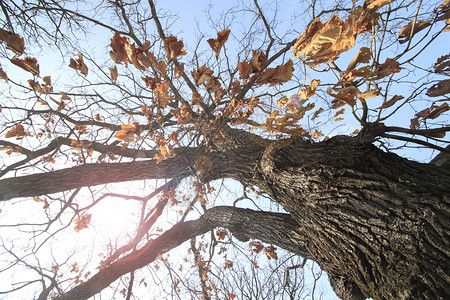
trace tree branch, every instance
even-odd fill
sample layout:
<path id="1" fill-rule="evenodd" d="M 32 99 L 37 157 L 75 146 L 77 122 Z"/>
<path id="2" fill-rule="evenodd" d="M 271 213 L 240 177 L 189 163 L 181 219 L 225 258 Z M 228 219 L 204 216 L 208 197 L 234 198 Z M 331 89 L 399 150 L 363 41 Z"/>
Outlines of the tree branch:
<path id="1" fill-rule="evenodd" d="M 219 206 L 207 210 L 203 216 L 196 220 L 177 224 L 154 240 L 150 240 L 147 244 L 137 251 L 126 256 L 100 271 L 89 280 L 57 298 L 57 300 L 80 299 L 86 299 L 100 292 L 123 275 L 150 264 L 163 254 L 180 245 L 184 242 L 194 237 L 205 233 L 217 227 L 224 227 L 240 237 L 252 238 L 271 243 L 304 257 L 310 257 L 305 244 L 302 240 L 302 234 L 299 226 L 288 214 L 256 211 L 233 207 Z"/>

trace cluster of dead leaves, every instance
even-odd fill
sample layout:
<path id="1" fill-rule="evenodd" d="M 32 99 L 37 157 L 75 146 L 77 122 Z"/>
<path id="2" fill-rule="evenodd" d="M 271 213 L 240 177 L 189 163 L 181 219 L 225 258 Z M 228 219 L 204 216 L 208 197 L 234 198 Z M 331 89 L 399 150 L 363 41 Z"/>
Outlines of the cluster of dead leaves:
<path id="1" fill-rule="evenodd" d="M 256 79 L 256 82 L 260 84 L 269 84 L 271 86 L 284 83 L 290 80 L 292 77 L 294 69 L 292 60 L 290 60 L 284 64 L 278 66 L 274 68 L 266 68 L 267 62 L 268 64 L 267 56 L 265 53 L 252 50 L 252 57 L 250 62 L 244 61 L 237 64 L 241 79 L 248 80 L 250 75 L 254 74 L 259 77 L 252 77 L 251 80 Z M 263 71 L 265 71 L 261 74 L 258 74 Z"/>
<path id="2" fill-rule="evenodd" d="M 84 229 L 89 227 L 89 224 L 91 220 L 92 215 L 90 214 L 85 214 L 75 220 L 76 227 L 75 225 L 74 230 L 77 232 L 79 232 Z"/>
<path id="3" fill-rule="evenodd" d="M 356 37 L 362 33 L 371 30 L 376 24 L 379 17 L 377 10 L 383 6 L 394 0 L 377 0 L 373 1 L 365 1 L 364 6 L 360 6 L 353 9 L 348 17 L 344 22 L 338 15 L 334 15 L 324 24 L 320 18 L 316 18 L 309 24 L 305 30 L 297 39 L 292 50 L 292 55 L 298 58 L 303 57 L 307 58 L 307 62 L 311 67 L 336 60 L 340 54 L 351 49 L 355 45 Z"/>
<path id="4" fill-rule="evenodd" d="M 18 35 L 0 28 L 0 41 L 1 41 L 5 42 L 7 46 L 6 47 L 7 49 L 12 51 L 17 55 L 22 55 L 25 49 L 24 43 L 24 39 L 22 38 Z"/>
<path id="5" fill-rule="evenodd" d="M 42 86 L 39 82 L 32 80 L 28 80 L 28 82 L 31 88 L 38 93 L 43 94 L 48 94 L 53 92 L 53 89 L 50 76 L 45 76 L 43 79 L 44 84 L 43 82 Z"/>
<path id="6" fill-rule="evenodd" d="M 411 40 L 417 33 L 439 21 L 446 21 L 446 26 L 442 31 L 450 31 L 450 27 L 447 25 L 450 25 L 450 0 L 446 0 L 434 10 L 436 17 L 432 20 L 418 20 L 412 21 L 403 27 L 402 28 L 399 33 L 399 43 L 402 44 L 407 42 Z"/>
<path id="7" fill-rule="evenodd" d="M 121 124 L 121 129 L 120 131 L 116 133 L 115 137 L 119 140 L 126 142 L 126 143 L 135 142 L 138 140 L 142 131 L 141 127 L 138 122 L 132 122 L 134 123 L 126 124 Z"/>
<path id="8" fill-rule="evenodd" d="M 422 120 L 435 119 L 441 115 L 443 113 L 450 110 L 448 103 L 444 103 L 438 106 L 434 104 L 429 108 L 424 109 L 415 114 L 415 116 L 411 121 L 410 127 L 411 129 L 415 129 L 419 127 L 421 119 Z M 439 138 L 443 138 L 445 135 L 445 131 L 444 131 L 428 135 L 430 136 Z"/>
<path id="9" fill-rule="evenodd" d="M 31 136 L 31 134 L 25 130 L 23 125 L 19 124 L 13 126 L 13 128 L 6 133 L 4 137 L 6 138 L 17 137 L 17 139 L 21 139 L 26 136 Z"/>
<path id="10" fill-rule="evenodd" d="M 259 254 L 263 249 L 266 256 L 269 260 L 272 259 L 277 259 L 278 257 L 276 251 L 277 248 L 275 246 L 271 245 L 264 247 L 264 246 L 261 242 L 257 241 L 252 241 L 249 243 L 249 247 L 251 251 L 251 254 Z"/>
<path id="11" fill-rule="evenodd" d="M 230 30 L 224 30 L 222 31 L 217 33 L 217 38 L 215 39 L 208 39 L 207 41 L 210 46 L 215 53 L 216 55 L 216 59 L 218 58 L 220 51 L 223 46 L 228 39 L 230 32 Z"/>
<path id="12" fill-rule="evenodd" d="M 88 68 L 86 64 L 84 63 L 83 56 L 81 53 L 79 53 L 77 54 L 78 58 L 76 59 L 71 58 L 70 61 L 69 67 L 74 69 L 80 72 L 82 75 L 87 76 L 88 74 Z"/>

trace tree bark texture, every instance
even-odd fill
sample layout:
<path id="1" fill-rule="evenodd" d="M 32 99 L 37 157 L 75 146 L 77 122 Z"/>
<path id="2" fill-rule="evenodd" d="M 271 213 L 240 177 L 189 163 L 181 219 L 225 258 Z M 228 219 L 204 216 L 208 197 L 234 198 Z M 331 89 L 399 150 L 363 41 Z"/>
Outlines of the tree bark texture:
<path id="1" fill-rule="evenodd" d="M 260 181 L 268 193 L 288 211 L 298 223 L 306 240 L 308 251 L 329 275 L 339 297 L 350 299 L 362 299 L 366 296 L 376 299 L 450 299 L 450 269 L 449 214 L 450 172 L 432 165 L 416 163 L 382 151 L 369 144 L 343 137 L 335 137 L 325 142 L 313 144 L 299 141 L 282 148 L 268 147 L 262 157 L 259 169 Z"/>
<path id="2" fill-rule="evenodd" d="M 377 299 L 450 299 L 450 246 L 449 235 L 450 205 L 449 201 L 450 183 L 450 174 L 448 170 L 429 164 L 422 164 L 406 160 L 394 154 L 383 152 L 369 143 L 345 137 L 336 137 L 320 143 L 309 143 L 299 139 L 262 144 L 241 131 L 233 130 L 225 133 L 227 139 L 231 141 L 218 151 L 209 153 L 203 151 L 187 150 L 157 164 L 155 160 L 141 161 L 119 164 L 87 165 L 46 173 L 0 180 L 0 194 L 4 200 L 16 197 L 27 197 L 65 191 L 73 188 L 113 182 L 157 178 L 181 178 L 195 174 L 194 163 L 200 155 L 208 155 L 213 162 L 212 169 L 201 177 L 205 182 L 220 178 L 231 178 L 258 186 L 264 190 L 287 210 L 299 226 L 295 234 L 280 247 L 292 251 L 301 244 L 302 255 L 309 255 L 327 272 L 338 296 L 345 299 L 362 299 L 367 296 Z M 233 231 L 239 239 L 257 238 L 242 227 Z M 137 268 L 149 263 L 149 256 L 144 260 L 139 259 L 130 267 Z M 191 237 L 190 232 L 201 234 L 198 230 L 191 230 L 186 223 L 183 236 Z M 262 241 L 277 244 L 269 238 Z M 108 277 L 105 283 L 116 279 Z M 239 133 L 239 138 L 234 138 L 235 133 Z M 169 244 L 161 247 L 170 249 Z"/>

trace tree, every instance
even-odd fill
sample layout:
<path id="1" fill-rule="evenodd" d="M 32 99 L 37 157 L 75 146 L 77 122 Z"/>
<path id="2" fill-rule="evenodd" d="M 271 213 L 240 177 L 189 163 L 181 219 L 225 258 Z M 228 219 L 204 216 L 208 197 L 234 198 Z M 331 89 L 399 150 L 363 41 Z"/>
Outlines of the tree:
<path id="1" fill-rule="evenodd" d="M 227 236 L 249 244 L 254 253 L 263 251 L 272 260 L 277 254 L 275 246 L 316 262 L 326 272 L 337 295 L 344 299 L 443 299 L 450 295 L 449 222 L 450 173 L 445 164 L 436 165 L 409 160 L 394 153 L 415 146 L 449 154 L 445 134 L 448 130 L 449 55 L 436 49 L 449 27 L 450 2 L 395 1 L 387 0 L 341 3 L 303 3 L 296 20 L 309 20 L 286 30 L 273 3 L 243 3 L 219 17 L 210 16 L 214 37 L 210 31 L 188 46 L 181 33 L 170 31 L 171 16 L 158 9 L 153 0 L 129 2 L 118 0 L 91 7 L 86 3 L 44 1 L 2 4 L 4 29 L 0 31 L 3 48 L 1 77 L 8 83 L 1 112 L 4 138 L 0 142 L 6 154 L 1 172 L 0 196 L 5 214 L 18 214 L 16 208 L 42 202 L 41 217 L 15 226 L 29 226 L 32 254 L 21 254 L 16 242 L 4 243 L 4 251 L 12 260 L 5 270 L 21 264 L 40 275 L 34 282 L 41 284 L 39 300 L 52 295 L 58 299 L 88 299 L 129 273 L 129 280 L 123 294 L 131 297 L 136 272 L 160 258 L 170 272 L 174 271 L 164 255 L 189 240 L 200 282 L 200 294 L 207 300 L 215 294 L 208 275 L 213 264 L 200 255 L 209 247 L 211 256 Z M 88 228 L 96 216 L 92 211 L 113 197 L 137 202 L 136 229 L 126 241 L 110 242 L 110 250 L 93 276 L 84 272 L 77 263 L 69 264 L 71 253 L 64 259 L 54 256 L 54 265 L 41 266 L 36 253 L 43 248 L 52 250 L 51 241 L 74 223 L 76 232 Z M 31 56 L 33 47 L 50 50 L 54 43 L 65 62 L 63 72 L 70 72 L 69 85 L 61 85 L 67 74 L 42 76 L 37 59 Z M 242 196 L 221 203 L 220 194 L 212 190 L 241 184 Z M 138 193 L 122 194 L 112 188 L 119 182 L 139 182 Z M 164 214 L 175 208 L 182 214 L 165 229 L 158 228 Z M 110 58 L 95 45 L 90 34 L 96 37 L 107 34 Z M 13 68 L 26 71 L 28 86 L 13 76 Z M 197 243 L 195 238 L 219 228 L 206 242 Z M 271 202 L 283 208 L 284 212 L 270 211 Z M 172 275 L 172 286 L 176 291 L 181 281 Z M 245 200 L 254 204 L 252 210 L 238 204 Z M 181 188 L 191 184 L 191 196 Z M 351 127 L 334 126 L 346 120 Z M 225 257 L 225 267 L 232 268 L 232 262 Z M 144 191 L 158 180 L 150 193 Z M 34 283 L 30 280 L 15 290 Z"/>

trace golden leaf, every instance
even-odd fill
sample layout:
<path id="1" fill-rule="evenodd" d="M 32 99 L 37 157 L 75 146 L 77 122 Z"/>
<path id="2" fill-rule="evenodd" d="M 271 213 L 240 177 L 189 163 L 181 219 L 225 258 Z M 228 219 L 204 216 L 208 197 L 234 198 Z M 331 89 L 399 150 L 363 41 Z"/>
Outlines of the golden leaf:
<path id="1" fill-rule="evenodd" d="M 314 130 L 313 135 L 312 133 L 312 137 L 316 139 L 322 137 L 323 135 L 323 133 L 317 130 Z"/>
<path id="2" fill-rule="evenodd" d="M 301 98 L 306 100 L 315 95 L 315 91 L 319 84 L 320 84 L 320 80 L 314 79 L 313 79 L 307 89 L 300 90 L 298 93 L 298 94 Z"/>
<path id="3" fill-rule="evenodd" d="M 230 30 L 227 29 L 217 33 L 217 38 L 215 39 L 208 39 L 207 41 L 210 46 L 212 49 L 216 54 L 216 58 L 218 58 L 220 51 L 223 46 L 227 40 L 230 33 Z"/>
<path id="4" fill-rule="evenodd" d="M 364 5 L 364 7 L 368 9 L 369 10 L 377 10 L 383 6 L 393 2 L 394 0 L 365 0 Z"/>

